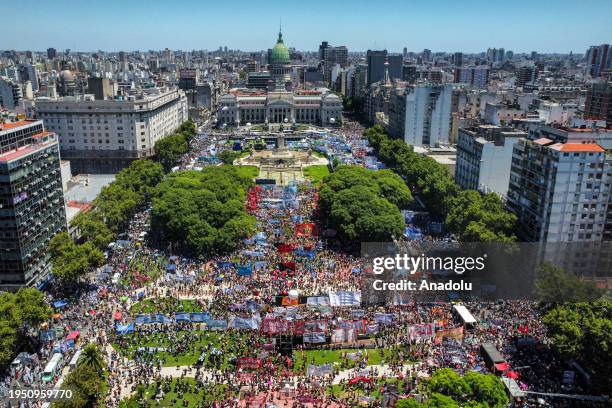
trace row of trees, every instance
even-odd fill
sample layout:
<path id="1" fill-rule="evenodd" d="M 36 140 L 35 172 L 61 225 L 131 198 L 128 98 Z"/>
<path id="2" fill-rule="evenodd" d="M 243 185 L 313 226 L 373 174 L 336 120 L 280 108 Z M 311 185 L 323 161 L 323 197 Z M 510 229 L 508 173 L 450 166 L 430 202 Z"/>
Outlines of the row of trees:
<path id="1" fill-rule="evenodd" d="M 553 349 L 564 359 L 578 361 L 588 372 L 592 373 L 591 380 L 596 389 L 603 393 L 609 394 L 612 389 L 612 368 L 610 364 L 610 356 L 612 352 L 612 302 L 608 297 L 592 302 L 567 303 L 557 304 L 546 312 L 542 320 L 547 328 L 548 334 L 552 341 Z"/>
<path id="2" fill-rule="evenodd" d="M 180 157 L 189 151 L 189 144 L 197 132 L 195 122 L 188 120 L 179 127 L 176 132 L 157 141 L 154 146 L 156 160 L 161 163 L 165 171 L 168 172 L 175 166 Z"/>
<path id="3" fill-rule="evenodd" d="M 378 152 L 380 160 L 402 177 L 410 188 L 424 203 L 431 214 L 435 217 L 446 222 L 447 227 L 457 235 L 459 239 L 465 242 L 514 242 L 516 238 L 513 233 L 517 217 L 505 210 L 503 204 L 497 195 L 492 193 L 484 195 L 474 190 L 462 190 L 455 182 L 452 176 L 445 167 L 428 157 L 415 153 L 412 148 L 402 140 L 389 138 L 380 125 L 375 125 L 364 132 L 370 143 Z"/>
<path id="4" fill-rule="evenodd" d="M 116 237 L 118 233 L 128 227 L 130 220 L 135 213 L 144 206 L 150 196 L 151 189 L 163 179 L 164 173 L 161 165 L 150 160 L 142 159 L 133 162 L 117 174 L 115 181 L 103 188 L 92 204 L 92 210 L 80 214 L 72 221 L 72 225 L 80 230 L 82 243 L 75 243 L 67 232 L 58 233 L 52 239 L 49 246 L 53 268 L 53 273 L 58 282 L 67 287 L 76 282 L 93 267 L 100 266 L 104 260 L 102 252 Z"/>
<path id="5" fill-rule="evenodd" d="M 457 408 L 461 407 L 480 408 L 500 408 L 508 406 L 508 399 L 503 384 L 499 378 L 491 374 L 482 374 L 477 372 L 469 371 L 462 377 L 451 369 L 446 368 L 435 371 L 426 386 L 428 397 L 426 401 L 421 403 L 412 398 L 399 400 L 396 405 L 397 408 L 417 408 L 421 407 L 436 408 Z"/>
<path id="6" fill-rule="evenodd" d="M 41 323 L 47 320 L 51 315 L 52 311 L 45 301 L 41 292 L 33 288 L 23 288 L 15 293 L 7 292 L 0 293 L 0 372 L 9 364 L 19 348 L 24 347 L 30 338 L 30 333 L 35 333 L 29 329 L 34 329 Z"/>
<path id="7" fill-rule="evenodd" d="M 233 166 L 211 167 L 198 171 L 184 171 L 171 173 L 157 187 L 153 192 L 152 227 L 159 235 L 195 256 L 202 256 L 220 252 L 226 252 L 235 249 L 239 241 L 253 234 L 255 230 L 255 219 L 247 214 L 245 210 L 246 189 L 253 184 L 251 179 L 243 175 Z"/>
<path id="8" fill-rule="evenodd" d="M 395 237 L 401 236 L 405 227 L 404 222 L 400 209 L 406 208 L 412 203 L 413 199 L 410 191 L 402 179 L 389 170 L 373 171 L 356 166 L 339 166 L 333 173 L 323 179 L 323 184 L 319 192 L 319 206 L 322 216 L 328 220 L 330 227 L 337 230 L 339 237 L 346 242 L 381 241 L 388 241 Z"/>

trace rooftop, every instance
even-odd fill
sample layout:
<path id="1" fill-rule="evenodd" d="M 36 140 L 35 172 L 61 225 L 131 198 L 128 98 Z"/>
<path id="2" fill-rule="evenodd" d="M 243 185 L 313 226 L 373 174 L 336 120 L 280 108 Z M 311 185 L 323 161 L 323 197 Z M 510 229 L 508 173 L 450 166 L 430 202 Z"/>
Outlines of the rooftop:
<path id="1" fill-rule="evenodd" d="M 557 143 L 549 147 L 559 151 L 566 152 L 589 152 L 598 153 L 606 151 L 602 147 L 595 143 Z"/>

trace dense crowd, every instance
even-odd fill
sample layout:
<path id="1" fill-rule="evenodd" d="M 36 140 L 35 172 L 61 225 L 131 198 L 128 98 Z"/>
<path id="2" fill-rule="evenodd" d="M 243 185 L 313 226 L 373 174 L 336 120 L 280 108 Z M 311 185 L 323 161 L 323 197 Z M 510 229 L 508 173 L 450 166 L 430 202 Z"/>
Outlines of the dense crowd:
<path id="1" fill-rule="evenodd" d="M 367 267 L 359 257 L 328 248 L 317 227 L 317 190 L 308 184 L 252 188 L 258 204 L 250 211 L 257 219 L 257 235 L 243 243 L 237 252 L 208 259 L 189 259 L 172 253 L 172 246 L 154 249 L 142 238 L 149 225 L 149 211 L 137 213 L 125 234 L 109 249 L 106 265 L 90 277 L 91 283 L 58 311 L 51 325 L 57 340 L 43 342 L 32 368 L 13 372 L 3 380 L 4 387 L 22 385 L 42 388 L 41 369 L 52 354 L 54 345 L 72 330 L 80 330 L 81 343 L 92 341 L 100 345 L 107 358 L 109 391 L 105 398 L 106 407 L 115 407 L 130 394 L 143 399 L 142 390 L 152 389 L 153 400 L 162 401 L 170 393 L 172 406 L 207 407 L 260 406 L 305 406 L 328 407 L 353 406 L 374 389 L 370 382 L 349 386 L 355 378 L 379 379 L 393 377 L 404 380 L 403 394 L 417 393 L 420 381 L 441 367 L 451 367 L 461 374 L 473 370 L 503 375 L 512 369 L 522 390 L 560 393 L 564 366 L 547 349 L 548 340 L 535 304 L 524 301 L 464 302 L 478 322 L 468 327 L 456 316 L 450 302 L 424 303 L 336 305 L 307 303 L 308 297 L 325 297 L 330 292 L 360 292 L 367 279 Z M 192 312 L 207 312 L 209 321 L 135 324 L 131 333 L 119 334 L 115 325 L 134 323 L 139 314 L 158 313 L 168 316 L 184 311 L 188 301 Z M 179 168 L 185 168 L 219 144 L 210 134 L 197 136 Z M 295 341 L 296 321 L 324 323 L 325 341 Z M 485 362 L 478 346 L 492 342 L 511 367 L 500 372 Z M 364 149 L 360 126 L 347 120 L 337 134 L 356 150 Z M 317 361 L 310 350 L 338 350 L 338 360 L 329 367 Z M 214 331 L 207 322 L 214 321 L 232 322 L 236 317 L 256 323 L 256 327 L 225 327 Z M 266 320 L 285 320 L 290 331 L 280 332 L 265 329 Z M 348 321 L 353 335 L 331 342 L 332 333 L 346 329 Z M 415 336 L 414 326 L 433 324 L 433 333 Z M 328 391 L 335 380 L 346 392 L 340 396 Z M 244 358 L 259 361 L 257 368 L 240 366 Z M 325 369 L 321 375 L 308 375 L 309 367 Z M 282 348 L 283 336 L 293 337 L 288 348 Z M 64 366 L 75 349 L 65 350 Z M 50 303 L 59 296 L 51 289 L 48 293 Z M 380 364 L 368 363 L 377 354 Z"/>

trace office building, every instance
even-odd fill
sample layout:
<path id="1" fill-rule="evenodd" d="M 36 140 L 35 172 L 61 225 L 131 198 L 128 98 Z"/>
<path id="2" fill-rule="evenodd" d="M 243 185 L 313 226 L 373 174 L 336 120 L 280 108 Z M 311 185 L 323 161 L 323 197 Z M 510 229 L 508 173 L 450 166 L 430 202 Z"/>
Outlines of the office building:
<path id="1" fill-rule="evenodd" d="M 384 79 L 386 67 L 384 63 L 388 62 L 388 67 L 389 77 L 392 79 L 401 79 L 402 75 L 403 59 L 401 55 L 388 55 L 387 50 L 377 51 L 368 50 L 366 54 L 367 68 L 367 81 L 366 86 L 369 86 Z"/>
<path id="2" fill-rule="evenodd" d="M 612 82 L 605 83 L 593 84 L 592 85 L 587 94 L 584 112 L 585 117 L 591 119 L 602 119 L 606 121 L 608 127 L 612 127 Z"/>
<path id="3" fill-rule="evenodd" d="M 527 138 L 527 133 L 492 125 L 479 125 L 474 127 L 458 129 L 456 166 L 455 171 L 455 180 L 462 188 L 478 190 L 484 193 L 493 192 L 505 198 L 508 192 L 511 164 L 514 145 L 520 138 Z"/>
<path id="4" fill-rule="evenodd" d="M 419 78 L 419 74 L 417 70 L 417 66 L 413 65 L 404 65 L 403 67 L 402 80 L 407 82 L 411 84 L 414 84 L 417 80 Z"/>
<path id="5" fill-rule="evenodd" d="M 42 121 L 23 121 L 0 124 L 0 290 L 14 290 L 24 286 L 40 286 L 48 276 L 50 271 L 48 244 L 53 235 L 66 228 L 66 224 L 57 136 L 52 132 L 45 131 Z"/>
<path id="6" fill-rule="evenodd" d="M 195 89 L 196 85 L 199 81 L 199 74 L 198 69 L 194 68 L 183 68 L 179 70 L 179 81 L 178 85 L 180 89 L 185 90 L 191 90 Z"/>
<path id="7" fill-rule="evenodd" d="M 416 146 L 435 146 L 439 144 L 448 144 L 449 140 L 451 123 L 451 111 L 453 88 L 452 84 L 425 84 L 413 86 L 406 89 L 406 114 L 404 135 L 403 139 L 408 144 Z"/>
<path id="8" fill-rule="evenodd" d="M 455 52 L 453 55 L 452 61 L 454 66 L 457 67 L 461 67 L 463 64 L 463 54 L 460 52 Z"/>
<path id="9" fill-rule="evenodd" d="M 110 100 L 95 100 L 93 95 L 83 95 L 75 97 L 66 97 L 55 100 L 40 98 L 36 100 L 36 114 L 39 119 L 43 119 L 49 130 L 56 132 L 59 137 L 62 159 L 70 160 L 73 173 L 114 174 L 137 158 L 152 156 L 155 142 L 171 133 L 187 119 L 187 101 L 183 90 L 163 88 L 150 88 L 134 94 Z"/>
<path id="10" fill-rule="evenodd" d="M 47 55 L 48 59 L 54 59 L 57 55 L 56 49 L 54 48 L 48 48 L 47 51 Z"/>
<path id="11" fill-rule="evenodd" d="M 463 83 L 479 88 L 486 88 L 489 80 L 489 70 L 488 66 L 473 66 L 469 67 L 459 67 L 455 68 L 454 73 L 454 83 Z"/>

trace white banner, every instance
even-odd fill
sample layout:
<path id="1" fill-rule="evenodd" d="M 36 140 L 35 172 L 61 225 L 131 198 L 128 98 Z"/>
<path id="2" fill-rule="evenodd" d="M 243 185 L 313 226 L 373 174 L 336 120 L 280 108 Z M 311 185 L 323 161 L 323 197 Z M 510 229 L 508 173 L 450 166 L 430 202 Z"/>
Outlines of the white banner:
<path id="1" fill-rule="evenodd" d="M 361 291 L 329 291 L 330 306 L 361 306 Z"/>

